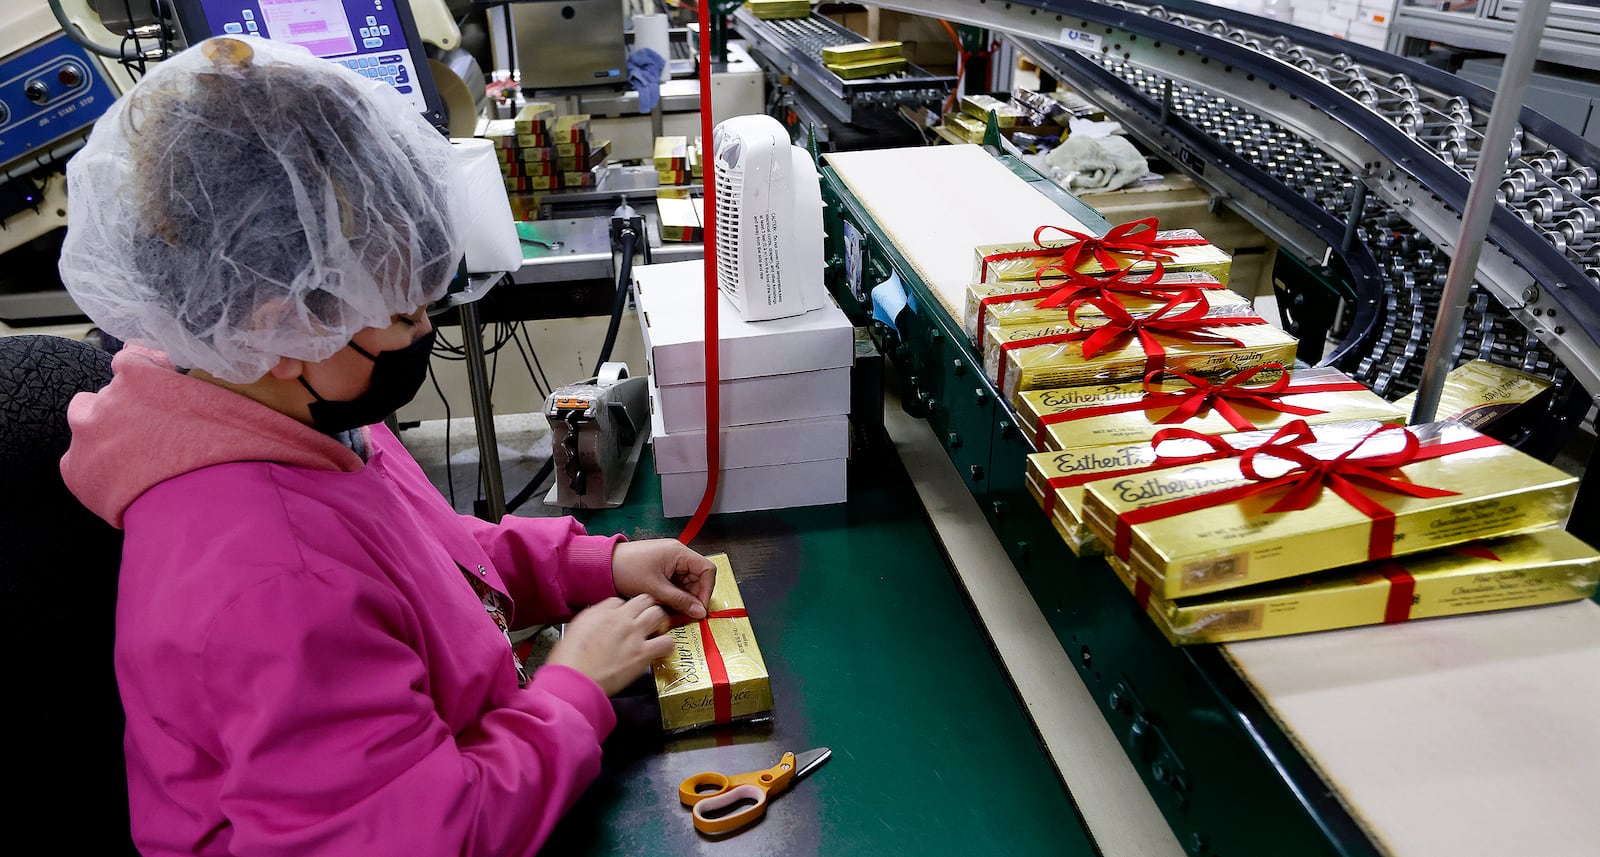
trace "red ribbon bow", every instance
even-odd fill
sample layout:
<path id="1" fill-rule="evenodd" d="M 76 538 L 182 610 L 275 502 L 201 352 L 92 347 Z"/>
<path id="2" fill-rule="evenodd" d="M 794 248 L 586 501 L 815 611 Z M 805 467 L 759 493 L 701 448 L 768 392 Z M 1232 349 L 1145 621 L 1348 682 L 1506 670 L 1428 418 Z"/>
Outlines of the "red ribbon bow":
<path id="1" fill-rule="evenodd" d="M 980 282 L 988 282 L 990 263 L 1009 259 L 1046 257 L 1060 254 L 1059 260 L 1050 266 L 1074 272 L 1078 265 L 1090 258 L 1099 263 L 1104 273 L 1117 273 L 1145 261 L 1173 259 L 1176 255 L 1174 247 L 1207 245 L 1207 241 L 1201 237 L 1159 238 L 1159 220 L 1151 216 L 1114 227 L 1103 236 L 1097 237 L 1059 226 L 1047 225 L 1038 227 L 1033 234 L 1033 242 L 1038 249 L 992 254 L 984 257 Z M 1058 232 L 1074 240 L 1062 246 L 1046 247 L 1041 236 L 1050 231 Z M 1128 259 L 1128 265 L 1122 265 L 1120 257 Z"/>
<path id="2" fill-rule="evenodd" d="M 732 719 L 730 683 L 725 664 L 710 627 L 709 620 L 728 618 L 748 618 L 748 612 L 744 607 L 709 611 L 704 618 L 696 620 L 680 613 L 669 618 L 673 628 L 697 622 L 707 665 L 707 672 L 712 684 L 714 722 L 725 723 Z"/>
<path id="3" fill-rule="evenodd" d="M 1320 415 L 1327 412 L 1319 409 L 1283 403 L 1277 399 L 1290 392 L 1290 376 L 1281 363 L 1268 363 L 1241 371 L 1218 384 L 1188 373 L 1172 373 L 1192 386 L 1188 389 L 1169 393 L 1178 405 L 1156 422 L 1164 424 L 1182 423 L 1198 415 L 1210 406 L 1237 431 L 1254 430 L 1257 426 L 1238 412 L 1233 403 L 1300 416 Z M 1274 381 L 1262 386 L 1249 387 L 1245 384 L 1266 369 L 1276 369 L 1281 373 Z M 1146 386 L 1148 391 L 1150 379 L 1147 375 Z M 1357 383 L 1353 388 L 1362 389 Z"/>
<path id="4" fill-rule="evenodd" d="M 1167 391 L 1153 389 L 1152 385 L 1160 382 L 1163 373 L 1148 373 L 1144 380 L 1146 395 L 1136 400 L 1079 408 L 1043 415 L 1038 418 L 1034 440 L 1036 449 L 1045 449 L 1049 425 L 1139 409 L 1148 412 L 1171 406 L 1174 410 L 1154 421 L 1162 424 L 1181 423 L 1198 416 L 1209 404 L 1237 431 L 1257 430 L 1259 426 L 1238 412 L 1229 400 L 1248 406 L 1302 416 L 1321 415 L 1326 411 L 1303 406 L 1286 404 L 1277 400 L 1283 396 L 1327 392 L 1359 391 L 1367 389 L 1357 382 L 1350 380 L 1295 385 L 1286 373 L 1270 385 L 1245 388 L 1244 383 L 1266 369 L 1285 370 L 1281 363 L 1267 363 L 1235 374 L 1219 384 L 1187 373 L 1166 373 L 1190 383 L 1190 389 Z"/>
<path id="5" fill-rule="evenodd" d="M 1047 484 L 1051 490 L 1045 493 L 1044 510 L 1048 515 L 1053 512 L 1057 488 L 1076 486 L 1103 479 L 1109 479 L 1162 469 L 1220 459 L 1242 456 L 1249 448 L 1235 446 L 1214 435 L 1205 434 L 1186 428 L 1168 428 L 1157 432 L 1150 441 L 1150 447 L 1158 453 L 1150 464 L 1116 470 L 1058 476 L 1047 479 Z M 1303 446 L 1316 439 L 1309 426 L 1302 420 L 1295 420 L 1281 428 L 1261 445 Z M 1185 455 L 1164 455 L 1158 450 L 1163 443 L 1172 440 L 1196 440 L 1210 447 L 1209 451 Z"/>
<path id="6" fill-rule="evenodd" d="M 996 381 L 999 388 L 1004 389 L 1008 353 L 1021 348 L 1082 341 L 1082 356 L 1087 360 L 1127 339 L 1138 341 L 1146 356 L 1145 374 L 1162 371 L 1165 366 L 1165 350 L 1154 334 L 1199 344 L 1244 345 L 1238 340 L 1211 332 L 1205 328 L 1265 323 L 1259 316 L 1206 318 L 1211 306 L 1200 289 L 1186 288 L 1156 310 L 1141 316 L 1134 316 L 1116 300 L 1082 299 L 1069 306 L 1069 323 L 1079 330 L 1022 339 L 1002 344 Z M 1077 320 L 1076 311 L 1085 303 L 1099 308 L 1106 318 L 1103 323 L 1094 327 L 1083 327 Z"/>
<path id="7" fill-rule="evenodd" d="M 1373 521 L 1367 550 L 1369 560 L 1385 559 L 1392 555 L 1395 520 L 1392 512 L 1367 494 L 1371 491 L 1425 498 L 1455 496 L 1458 492 L 1415 484 L 1402 479 L 1395 469 L 1412 462 L 1495 445 L 1499 442 L 1482 436 L 1421 450 L 1416 436 L 1401 426 L 1384 426 L 1366 435 L 1352 447 L 1331 460 L 1318 459 L 1299 446 L 1258 447 L 1245 453 L 1239 467 L 1251 483 L 1217 491 L 1131 510 L 1118 515 L 1113 549 L 1118 557 L 1127 560 L 1131 543 L 1131 526 L 1233 502 L 1264 492 L 1284 490 L 1285 494 L 1265 510 L 1269 514 L 1308 508 L 1326 487 Z M 1354 454 L 1373 439 L 1394 432 L 1403 432 L 1403 447 L 1395 452 L 1357 458 Z M 1256 467 L 1256 459 L 1262 455 L 1292 462 L 1293 468 L 1273 478 L 1262 475 Z"/>

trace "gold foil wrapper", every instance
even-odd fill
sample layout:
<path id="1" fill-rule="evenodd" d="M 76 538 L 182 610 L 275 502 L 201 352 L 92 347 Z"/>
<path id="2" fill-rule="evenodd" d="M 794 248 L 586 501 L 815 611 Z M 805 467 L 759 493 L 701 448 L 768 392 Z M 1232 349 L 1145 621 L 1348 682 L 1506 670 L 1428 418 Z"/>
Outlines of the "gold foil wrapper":
<path id="1" fill-rule="evenodd" d="M 1269 513 L 1265 510 L 1284 496 L 1280 490 L 1131 526 L 1128 561 L 1162 598 L 1177 599 L 1366 562 L 1373 520 L 1325 486 L 1307 509 Z M 1564 523 L 1571 510 L 1577 479 L 1506 445 L 1496 445 L 1408 463 L 1395 469 L 1407 482 L 1459 492 L 1446 497 L 1424 498 L 1371 490 L 1364 493 L 1393 513 L 1394 540 L 1389 552 L 1400 557 L 1475 540 L 1518 534 Z M 1085 486 L 1084 517 L 1094 534 L 1107 545 L 1114 544 L 1118 515 L 1131 510 L 1249 484 L 1238 459 L 1226 459 L 1092 482 Z M 1480 435 L 1459 423 L 1431 423 L 1409 429 L 1420 438 L 1424 452 L 1431 445 L 1470 440 Z M 1396 437 L 1372 441 L 1357 454 L 1364 456 L 1394 451 L 1400 446 Z M 1328 461 L 1351 446 L 1331 443 L 1301 448 Z M 1287 469 L 1287 464 L 1263 455 L 1256 465 L 1269 478 Z"/>
<path id="2" fill-rule="evenodd" d="M 773 703 L 768 672 L 756 642 L 748 616 L 691 622 L 672 630 L 674 653 L 651 664 L 664 729 L 671 732 L 724 722 L 757 719 L 771 712 Z M 728 557 L 720 554 L 708 557 L 718 570 L 709 608 L 711 613 L 745 609 Z M 727 675 L 731 717 L 720 722 L 716 716 L 715 692 L 706 653 L 703 630 L 707 625 Z"/>
<path id="3" fill-rule="evenodd" d="M 1441 390 L 1435 420 L 1455 420 L 1480 430 L 1521 406 L 1538 399 L 1552 389 L 1553 382 L 1520 371 L 1476 359 L 1448 372 Z M 1412 393 L 1397 401 L 1396 405 L 1409 415 L 1414 406 L 1416 394 Z"/>
<path id="4" fill-rule="evenodd" d="M 1013 128 L 1024 123 L 1025 116 L 1024 112 L 1008 103 L 987 95 L 975 94 L 961 96 L 960 107 L 962 112 L 986 124 L 989 112 L 993 111 L 997 118 L 997 126 L 1001 128 Z"/>
<path id="5" fill-rule="evenodd" d="M 1070 239 L 1046 239 L 1038 245 L 1031 241 L 979 246 L 975 248 L 974 282 L 1005 281 L 1022 281 L 1033 282 L 1038 272 L 1060 261 L 1060 254 L 1019 257 L 986 261 L 991 256 L 1044 249 L 1063 249 L 1076 241 Z M 1212 244 L 1169 247 L 1174 256 L 1162 260 L 1166 272 L 1200 271 L 1211 275 L 1224 285 L 1228 283 L 1231 266 L 1231 256 Z M 1197 231 L 1191 229 L 1159 230 L 1157 239 L 1176 240 L 1202 238 Z M 1105 273 L 1106 268 L 1091 257 L 1081 258 L 1077 268 L 1079 272 L 1091 274 Z M 1153 270 L 1155 261 L 1143 261 L 1131 265 L 1133 271 Z M 1129 265 L 1133 258 L 1118 254 L 1117 267 Z"/>
<path id="6" fill-rule="evenodd" d="M 1111 347 L 1090 358 L 1084 358 L 1082 341 L 1062 342 L 1004 350 L 1002 344 L 1031 336 L 1025 325 L 1018 329 L 995 324 L 985 331 L 984 362 L 988 378 L 996 381 L 1007 401 L 1015 403 L 1023 391 L 1131 382 L 1146 377 L 1148 358 L 1138 336 L 1128 337 L 1120 347 Z M 1297 339 L 1277 328 L 1264 323 L 1200 328 L 1195 332 L 1212 333 L 1238 341 L 1240 345 L 1193 342 L 1157 333 L 1153 334 L 1165 351 L 1164 369 L 1208 376 L 1227 375 L 1265 363 L 1292 364 L 1297 351 Z M 1216 307 L 1207 317 L 1214 318 L 1254 314 L 1248 307 Z M 1006 367 L 1002 379 L 1000 368 L 1003 360 Z"/>
<path id="7" fill-rule="evenodd" d="M 1124 443 L 1042 452 L 1028 455 L 1026 467 L 1026 482 L 1031 495 L 1052 518 L 1058 531 L 1069 534 L 1068 542 L 1078 556 L 1103 552 L 1103 546 L 1086 519 L 1084 509 L 1085 487 L 1089 482 L 1130 471 L 1152 473 L 1164 469 L 1157 457 L 1177 458 L 1202 455 L 1214 451 L 1205 442 L 1189 438 L 1169 438 L 1158 446 L 1148 438 Z M 1314 425 L 1312 430 L 1318 442 L 1351 444 L 1385 424 L 1371 418 Z M 1218 435 L 1221 440 L 1241 451 L 1260 446 L 1276 435 L 1276 429 Z"/>
<path id="8" fill-rule="evenodd" d="M 976 342 L 980 341 L 983 327 L 993 324 L 1015 325 L 1026 324 L 1042 325 L 1069 322 L 1069 311 L 1067 306 L 1043 309 L 1037 308 L 1040 298 L 991 303 L 985 310 L 981 302 L 988 297 L 1031 293 L 1046 288 L 1061 286 L 1067 282 L 1063 277 L 1047 277 L 1038 283 L 1032 282 L 995 281 L 969 284 L 963 316 L 963 326 L 969 338 Z M 1167 273 L 1155 286 L 1166 288 L 1196 287 L 1201 289 L 1211 306 L 1249 306 L 1250 299 L 1224 288 L 1214 288 L 1220 285 L 1215 277 L 1206 272 L 1192 272 Z M 1132 313 L 1139 314 L 1159 309 L 1169 298 L 1148 298 L 1130 294 L 1117 297 Z M 1079 318 L 1088 318 L 1104 315 L 1098 307 L 1085 303 L 1076 311 Z"/>
<path id="9" fill-rule="evenodd" d="M 1590 546 L 1561 529 L 1552 529 L 1481 543 L 1487 553 L 1446 549 L 1239 590 L 1207 598 L 1173 601 L 1150 594 L 1145 600 L 1144 610 L 1168 639 L 1178 645 L 1227 642 L 1566 602 L 1591 597 L 1600 583 L 1600 557 Z M 1113 569 L 1130 589 L 1137 592 L 1137 578 L 1127 564 L 1113 561 Z M 1410 583 L 1390 578 L 1398 571 L 1410 576 Z"/>
<path id="10" fill-rule="evenodd" d="M 873 41 L 821 47 L 820 56 L 825 64 L 837 64 L 889 57 L 903 56 L 903 41 Z"/>
<path id="11" fill-rule="evenodd" d="M 1180 423 L 1165 424 L 1155 422 L 1171 412 L 1173 405 L 1147 411 L 1137 410 L 1046 424 L 1042 449 L 1067 450 L 1147 440 L 1164 428 L 1182 427 L 1206 434 L 1223 435 L 1238 430 L 1210 406 L 1197 416 Z M 1385 424 L 1404 425 L 1406 413 L 1365 388 L 1354 390 L 1296 393 L 1290 392 L 1275 400 L 1287 405 L 1318 410 L 1323 413 L 1299 415 L 1254 406 L 1241 402 L 1229 402 L 1239 414 L 1260 430 L 1277 429 L 1298 419 L 1312 425 L 1353 420 L 1372 420 Z M 1041 417 L 1084 409 L 1091 405 L 1073 394 L 1075 387 L 1058 390 L 1035 390 L 1022 393 L 1015 399 L 1020 422 L 1031 437 L 1037 436 Z M 1353 379 L 1336 369 L 1321 367 L 1290 372 L 1290 389 L 1315 385 L 1354 384 Z M 1146 389 L 1142 382 L 1089 388 L 1099 390 L 1116 390 L 1103 396 L 1108 404 L 1139 399 Z M 1189 390 L 1193 386 L 1182 379 L 1168 378 L 1150 388 L 1159 393 Z M 1254 387 L 1273 382 L 1279 373 L 1269 370 L 1256 374 L 1245 386 Z"/>

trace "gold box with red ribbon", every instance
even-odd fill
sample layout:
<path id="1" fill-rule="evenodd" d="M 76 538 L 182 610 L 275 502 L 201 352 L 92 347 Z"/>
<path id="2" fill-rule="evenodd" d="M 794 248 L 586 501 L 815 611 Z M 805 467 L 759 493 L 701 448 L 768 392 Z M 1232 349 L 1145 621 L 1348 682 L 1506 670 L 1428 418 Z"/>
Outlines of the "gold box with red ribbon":
<path id="1" fill-rule="evenodd" d="M 1334 368 L 1320 367 L 1284 372 L 1282 364 L 1268 363 L 1214 379 L 1188 373 L 1166 373 L 1140 382 L 1096 387 L 1097 396 L 1079 395 L 1080 388 L 1025 391 L 1016 398 L 1020 426 L 1033 438 L 1035 450 L 1067 450 L 1147 440 L 1166 427 L 1181 426 L 1207 435 L 1280 428 L 1297 418 L 1311 424 L 1349 420 L 1374 420 L 1387 424 L 1404 424 L 1407 413 Z"/>
<path id="2" fill-rule="evenodd" d="M 1600 553 L 1562 529 L 1553 528 L 1507 538 L 1469 544 L 1229 592 L 1207 598 L 1172 601 L 1154 594 L 1127 564 L 1112 559 L 1112 567 L 1162 633 L 1176 645 L 1219 643 L 1566 602 L 1592 597 L 1600 583 Z"/>
<path id="3" fill-rule="evenodd" d="M 1085 522 L 1083 506 L 1085 484 L 1115 477 L 1128 477 L 1213 460 L 1236 457 L 1264 444 L 1352 443 L 1379 428 L 1383 423 L 1370 419 L 1308 425 L 1304 418 L 1297 418 L 1277 429 L 1216 435 L 1204 434 L 1185 427 L 1158 427 L 1151 438 L 1113 444 L 1036 453 L 1028 456 L 1026 482 L 1030 494 L 1054 523 L 1056 529 L 1077 556 L 1102 554 L 1104 547 Z"/>
<path id="4" fill-rule="evenodd" d="M 973 342 L 979 342 L 985 328 L 992 324 L 1046 324 L 1068 322 L 1073 304 L 1091 298 L 1115 300 L 1132 313 L 1147 312 L 1158 308 L 1177 294 L 1190 289 L 1201 289 L 1211 306 L 1250 305 L 1251 299 L 1228 290 L 1212 275 L 1201 272 L 1169 273 L 1159 266 L 1156 270 L 1101 276 L 1075 274 L 1069 277 L 1049 277 L 1027 282 L 996 281 L 969 284 L 963 319 L 964 330 Z M 1084 315 L 1096 315 L 1093 305 L 1085 303 L 1078 306 Z"/>
<path id="5" fill-rule="evenodd" d="M 1136 381 L 1158 371 L 1176 371 L 1199 375 L 1227 375 L 1265 363 L 1291 363 L 1296 355 L 1297 339 L 1259 318 L 1249 306 L 1212 307 L 1197 289 L 1176 295 L 1153 312 L 1134 314 L 1115 302 L 1094 298 L 1077 305 L 1072 328 L 1043 332 L 1023 326 L 991 325 L 985 332 L 985 372 L 1009 402 L 1015 402 L 1022 391 Z M 1099 315 L 1089 315 L 1082 307 L 1092 307 Z"/>
<path id="6" fill-rule="evenodd" d="M 1571 510 L 1577 478 L 1457 423 L 1444 422 L 1410 427 L 1385 426 L 1353 443 L 1262 446 L 1241 456 L 1088 483 L 1085 487 L 1084 519 L 1109 552 L 1124 560 L 1164 598 L 1183 598 L 1345 566 L 1436 549 L 1479 539 L 1506 536 L 1563 524 Z"/>
<path id="7" fill-rule="evenodd" d="M 1231 256 L 1209 242 L 1193 229 L 1160 230 L 1157 218 L 1146 218 L 1115 226 L 1103 236 L 1094 236 L 1061 227 L 1046 225 L 1036 229 L 1031 241 L 975 247 L 974 282 L 1009 281 L 1034 281 L 1041 276 L 1066 275 L 1070 273 L 1105 274 L 1126 270 L 1149 271 L 1161 262 L 1168 272 L 1198 271 L 1210 274 L 1226 287 L 1231 267 Z"/>
<path id="8" fill-rule="evenodd" d="M 651 664 L 664 728 L 669 732 L 716 724 L 758 719 L 770 713 L 773 704 L 769 675 L 757 644 L 732 568 L 725 554 L 708 557 L 716 567 L 716 580 L 706 619 L 691 620 L 673 629 L 674 653 Z"/>

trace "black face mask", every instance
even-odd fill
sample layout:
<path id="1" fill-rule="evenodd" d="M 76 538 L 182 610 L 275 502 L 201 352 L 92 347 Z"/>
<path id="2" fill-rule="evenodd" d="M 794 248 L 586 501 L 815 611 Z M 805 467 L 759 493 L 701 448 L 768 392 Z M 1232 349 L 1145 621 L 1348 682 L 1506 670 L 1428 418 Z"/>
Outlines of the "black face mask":
<path id="1" fill-rule="evenodd" d="M 299 381 L 316 400 L 308 406 L 315 428 L 326 434 L 333 435 L 358 427 L 378 422 L 408 403 L 415 397 L 425 380 L 436 331 L 431 331 L 406 348 L 370 354 L 352 341 L 349 347 L 375 363 L 368 389 L 353 399 L 341 401 L 329 401 L 320 396 L 302 376 Z"/>

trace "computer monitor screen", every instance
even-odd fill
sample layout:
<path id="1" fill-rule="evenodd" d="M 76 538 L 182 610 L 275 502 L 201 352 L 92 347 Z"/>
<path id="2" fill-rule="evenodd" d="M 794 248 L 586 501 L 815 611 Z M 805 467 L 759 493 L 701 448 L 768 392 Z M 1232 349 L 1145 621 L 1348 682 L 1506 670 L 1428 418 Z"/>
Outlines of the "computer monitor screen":
<path id="1" fill-rule="evenodd" d="M 387 82 L 414 105 L 417 110 L 436 123 L 443 121 L 442 108 L 427 73 L 425 57 L 405 0 L 179 0 L 179 18 L 188 42 L 194 43 L 210 36 L 228 34 L 259 37 L 301 46 L 314 55 L 341 64 L 369 78 Z"/>

